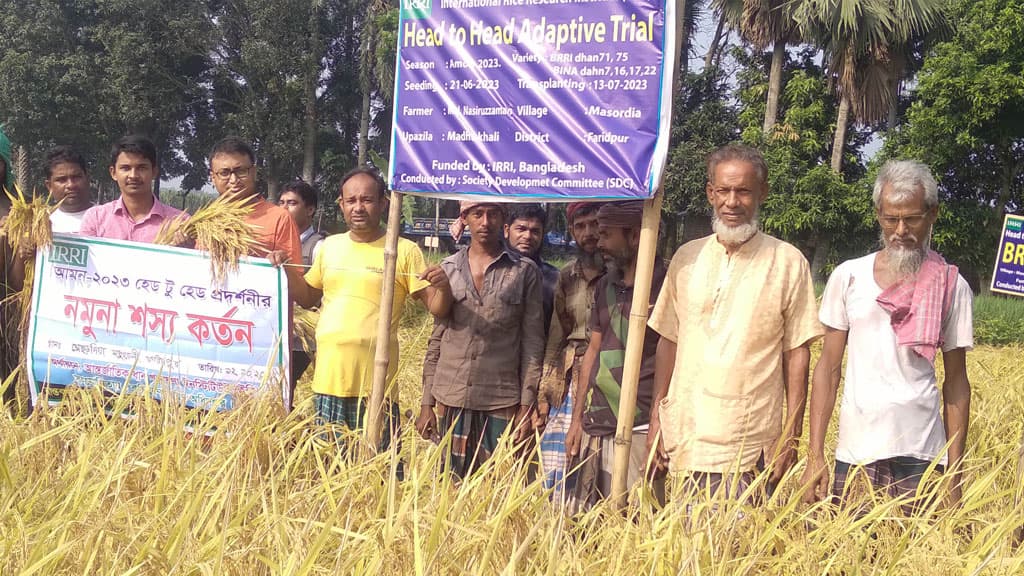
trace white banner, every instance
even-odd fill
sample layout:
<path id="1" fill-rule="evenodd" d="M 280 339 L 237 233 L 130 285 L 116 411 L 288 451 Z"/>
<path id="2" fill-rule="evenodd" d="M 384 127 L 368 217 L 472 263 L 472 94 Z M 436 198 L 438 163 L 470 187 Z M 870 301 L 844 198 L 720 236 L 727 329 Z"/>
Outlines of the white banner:
<path id="1" fill-rule="evenodd" d="M 211 284 L 210 261 L 204 252 L 156 245 L 55 234 L 52 248 L 37 254 L 31 319 L 29 325 L 27 366 L 33 406 L 41 401 L 58 402 L 67 387 L 99 387 L 109 394 L 143 391 L 160 400 L 173 398 L 187 406 L 211 410 L 230 410 L 237 402 L 235 395 L 274 389 L 288 406 L 287 366 L 289 353 L 288 328 L 289 314 L 285 274 L 262 259 L 245 259 L 221 286 Z"/>

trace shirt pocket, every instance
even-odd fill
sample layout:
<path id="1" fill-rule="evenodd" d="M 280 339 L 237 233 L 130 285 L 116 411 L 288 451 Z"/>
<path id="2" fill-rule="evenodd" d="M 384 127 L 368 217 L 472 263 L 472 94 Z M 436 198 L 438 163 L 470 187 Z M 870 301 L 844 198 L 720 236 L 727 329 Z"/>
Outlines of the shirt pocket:
<path id="1" fill-rule="evenodd" d="M 514 284 L 506 287 L 492 301 L 488 311 L 488 316 L 492 329 L 499 330 L 503 332 L 517 330 L 523 319 L 523 311 L 524 307 L 522 291 Z"/>
<path id="2" fill-rule="evenodd" d="M 739 446 L 748 440 L 750 429 L 750 409 L 751 397 L 747 394 L 728 394 L 712 391 L 705 387 L 696 396 L 694 415 L 698 440 L 720 446 Z"/>

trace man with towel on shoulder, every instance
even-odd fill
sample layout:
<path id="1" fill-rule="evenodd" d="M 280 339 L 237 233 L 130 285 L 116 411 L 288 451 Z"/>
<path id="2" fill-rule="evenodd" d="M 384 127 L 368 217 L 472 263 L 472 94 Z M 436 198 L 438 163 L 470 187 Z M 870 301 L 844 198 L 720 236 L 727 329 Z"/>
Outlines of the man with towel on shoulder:
<path id="1" fill-rule="evenodd" d="M 844 351 L 849 347 L 844 396 L 841 405 L 834 483 L 831 493 L 836 504 L 847 500 L 857 478 L 869 481 L 872 489 L 883 490 L 891 497 L 913 497 L 928 467 L 951 470 L 950 497 L 954 503 L 961 498 L 960 462 L 964 452 L 970 409 L 970 386 L 966 369 L 966 351 L 973 346 L 972 291 L 957 269 L 928 247 L 938 212 L 937 183 L 925 165 L 917 161 L 890 161 L 884 165 L 874 185 L 873 199 L 881 229 L 882 251 L 842 263 L 831 275 L 822 298 L 820 320 L 826 327 L 822 353 L 814 372 L 811 398 L 810 437 L 803 498 L 809 502 L 825 498 L 829 480 L 824 457 L 825 435 L 834 409 Z M 936 385 L 935 358 L 940 349 L 946 376 L 941 391 Z M 908 502 L 904 511 L 914 511 L 915 502 Z"/>

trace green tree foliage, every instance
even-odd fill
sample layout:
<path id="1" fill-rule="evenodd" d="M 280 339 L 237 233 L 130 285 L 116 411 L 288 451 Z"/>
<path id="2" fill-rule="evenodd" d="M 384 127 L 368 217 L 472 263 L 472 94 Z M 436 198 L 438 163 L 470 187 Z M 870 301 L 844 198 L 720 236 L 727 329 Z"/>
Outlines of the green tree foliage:
<path id="1" fill-rule="evenodd" d="M 950 0 L 917 0 L 910 2 L 892 2 L 888 0 L 804 0 L 798 3 L 794 16 L 806 38 L 813 38 L 824 51 L 828 69 L 834 80 L 839 99 L 831 163 L 833 169 L 839 173 L 843 165 L 851 112 L 861 123 L 872 124 L 884 119 L 896 102 L 893 59 L 909 51 L 915 40 L 936 29 L 945 27 L 945 10 Z"/>
<path id="2" fill-rule="evenodd" d="M 678 224 L 691 216 L 705 216 L 711 212 L 704 192 L 707 178 L 705 162 L 707 155 L 717 148 L 737 139 L 739 135 L 736 106 L 728 97 L 728 86 L 725 76 L 716 68 L 698 74 L 690 73 L 682 80 L 680 92 L 674 103 L 673 123 L 670 152 L 664 176 L 664 192 L 663 210 L 665 253 L 675 245 Z"/>
<path id="3" fill-rule="evenodd" d="M 762 130 L 764 96 L 768 90 L 765 71 L 770 62 L 763 56 L 737 52 L 737 58 L 745 65 L 739 75 L 738 97 L 741 103 L 740 123 L 744 142 L 762 149 L 769 166 L 769 183 L 771 191 L 760 216 L 765 230 L 792 242 L 806 253 L 818 278 L 843 254 L 838 248 L 853 245 L 850 241 L 831 243 L 832 238 L 863 238 L 866 233 L 860 223 L 858 204 L 863 198 L 828 166 L 831 124 L 837 107 L 829 94 L 828 79 L 824 70 L 816 63 L 814 49 L 805 49 L 787 60 L 783 68 L 783 89 L 779 104 L 779 122 L 767 136 Z M 868 136 L 862 131 L 851 134 L 851 150 L 858 152 Z M 847 169 L 858 175 L 864 171 L 861 165 L 855 164 Z"/>
<path id="4" fill-rule="evenodd" d="M 212 27 L 204 2 L 197 0 L 119 0 L 60 2 L 49 0 L 22 2 L 3 0 L 0 6 L 0 106 L 17 142 L 38 151 L 57 143 L 73 145 L 89 153 L 101 171 L 107 166 L 104 152 L 114 138 L 130 132 L 142 132 L 153 138 L 161 152 L 161 164 L 166 176 L 180 176 L 186 169 L 175 151 L 188 136 L 187 122 L 193 103 L 203 98 Z"/>
<path id="5" fill-rule="evenodd" d="M 887 144 L 888 155 L 916 158 L 928 162 L 939 177 L 945 204 L 936 228 L 935 245 L 961 264 L 978 271 L 981 276 L 989 275 L 998 234 L 1005 212 L 1019 211 L 1024 204 L 1024 0 L 981 0 L 960 2 L 955 16 L 956 32 L 948 41 L 938 44 L 924 62 L 905 129 Z"/>

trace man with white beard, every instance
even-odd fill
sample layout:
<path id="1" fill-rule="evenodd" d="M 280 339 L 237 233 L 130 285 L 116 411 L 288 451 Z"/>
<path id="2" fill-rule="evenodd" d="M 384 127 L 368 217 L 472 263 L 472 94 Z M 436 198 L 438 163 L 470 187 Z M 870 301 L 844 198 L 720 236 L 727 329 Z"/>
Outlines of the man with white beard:
<path id="1" fill-rule="evenodd" d="M 713 234 L 681 246 L 674 256 L 648 325 L 661 335 L 656 356 L 654 401 L 650 419 L 649 448 L 656 449 L 654 474 L 667 465 L 671 473 L 681 476 L 688 491 L 714 493 L 738 500 L 761 470 L 767 470 L 769 490 L 797 460 L 796 449 L 801 434 L 807 389 L 811 342 L 822 335 L 809 266 L 799 249 L 758 231 L 757 213 L 768 193 L 767 166 L 760 152 L 747 146 L 730 145 L 713 152 L 708 159 L 707 197 L 714 211 Z"/>
<path id="2" fill-rule="evenodd" d="M 811 502 L 826 497 L 829 478 L 824 459 L 824 438 L 834 410 L 844 351 L 849 347 L 845 385 L 841 404 L 833 499 L 839 505 L 865 482 L 892 497 L 913 497 L 928 467 L 951 469 L 950 498 L 955 503 L 961 496 L 959 464 L 963 455 L 970 411 L 970 386 L 966 369 L 966 351 L 973 346 L 972 293 L 965 280 L 934 251 L 929 250 L 929 241 L 938 210 L 937 184 L 926 166 L 916 161 L 890 161 L 883 166 L 874 185 L 873 200 L 881 230 L 882 251 L 842 263 L 831 275 L 822 298 L 820 319 L 826 327 L 822 353 L 814 371 L 811 404 L 808 462 L 803 479 L 805 501 Z M 941 393 L 936 385 L 935 358 L 941 348 L 945 377 Z M 910 513 L 923 502 L 908 501 L 903 508 Z M 940 417 L 940 403 L 946 419 Z"/>

